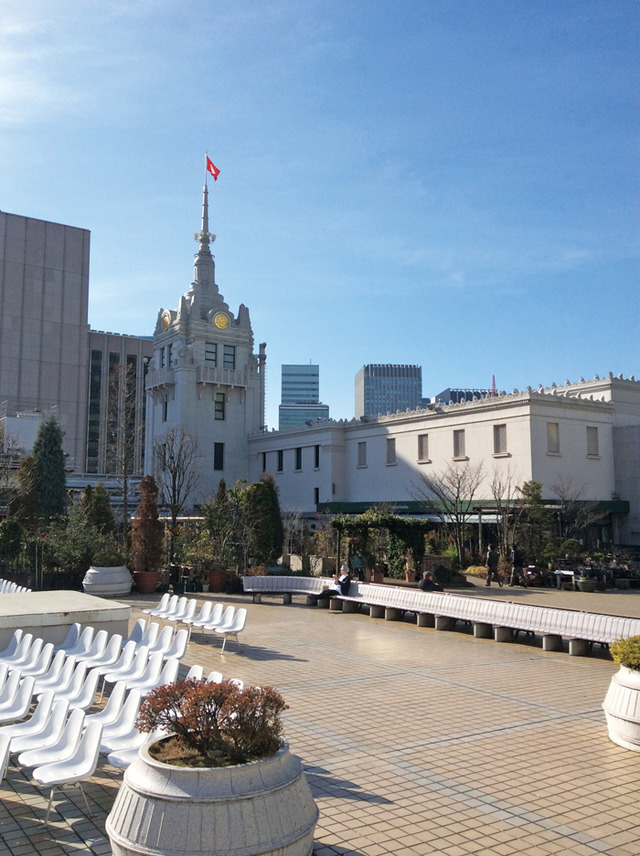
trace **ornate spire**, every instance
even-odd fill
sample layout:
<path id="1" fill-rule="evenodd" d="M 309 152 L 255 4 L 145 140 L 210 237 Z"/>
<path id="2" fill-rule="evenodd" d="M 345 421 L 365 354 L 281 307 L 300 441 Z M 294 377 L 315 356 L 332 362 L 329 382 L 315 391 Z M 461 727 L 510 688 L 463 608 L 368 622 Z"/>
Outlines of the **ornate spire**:
<path id="1" fill-rule="evenodd" d="M 215 234 L 210 233 L 208 229 L 208 189 L 205 183 L 203 191 L 202 223 L 200 232 L 194 234 L 194 239 L 199 242 L 199 248 L 195 257 L 194 268 L 194 283 L 207 286 L 213 286 L 215 283 L 215 264 L 210 249 L 210 243 L 214 242 L 216 238 Z"/>

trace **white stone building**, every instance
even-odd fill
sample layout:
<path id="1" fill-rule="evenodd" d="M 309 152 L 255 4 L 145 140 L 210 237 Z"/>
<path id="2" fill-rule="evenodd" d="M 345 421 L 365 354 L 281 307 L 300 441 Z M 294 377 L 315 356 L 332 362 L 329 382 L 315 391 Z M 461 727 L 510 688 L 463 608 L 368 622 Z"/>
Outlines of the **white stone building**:
<path id="1" fill-rule="evenodd" d="M 266 471 L 275 477 L 283 510 L 297 509 L 311 516 L 316 510 L 359 511 L 374 503 L 392 503 L 400 513 L 416 511 L 422 472 L 438 472 L 452 462 L 482 464 L 483 478 L 477 496 L 478 506 L 491 504 L 493 475 L 511 476 L 516 485 L 532 479 L 543 483 L 543 499 L 557 498 L 557 485 L 563 483 L 585 500 L 598 503 L 610 514 L 600 537 L 621 544 L 640 545 L 640 383 L 632 379 L 610 377 L 580 382 L 486 398 L 453 405 L 443 405 L 371 419 L 324 423 L 278 432 L 255 434 L 250 443 L 252 481 Z"/>
<path id="2" fill-rule="evenodd" d="M 197 506 L 214 494 L 221 478 L 232 485 L 239 479 L 249 479 L 249 436 L 263 430 L 265 402 L 264 370 L 266 346 L 260 345 L 259 354 L 254 354 L 254 339 L 247 307 L 241 303 L 236 316 L 230 310 L 215 282 L 215 264 L 209 246 L 216 238 L 208 231 L 208 197 L 205 185 L 203 198 L 202 229 L 195 237 L 200 245 L 194 261 L 194 280 L 176 310 L 159 309 L 153 343 L 154 354 L 148 370 L 146 386 L 148 396 L 146 421 L 145 472 L 154 472 L 154 448 L 170 428 L 184 428 L 198 441 L 198 493 L 188 499 Z"/>

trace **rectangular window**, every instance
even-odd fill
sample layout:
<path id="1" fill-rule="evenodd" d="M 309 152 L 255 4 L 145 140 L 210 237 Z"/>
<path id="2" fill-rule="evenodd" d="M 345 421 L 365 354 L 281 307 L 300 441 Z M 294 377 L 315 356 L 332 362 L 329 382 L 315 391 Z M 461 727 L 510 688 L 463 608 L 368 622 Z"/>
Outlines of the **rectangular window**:
<path id="1" fill-rule="evenodd" d="M 166 423 L 168 416 L 168 399 L 164 398 L 162 402 L 162 421 Z"/>
<path id="2" fill-rule="evenodd" d="M 396 442 L 395 438 L 388 438 L 386 441 L 386 464 L 396 464 Z"/>
<path id="3" fill-rule="evenodd" d="M 319 489 L 318 487 L 314 487 L 314 504 L 318 504 L 320 500 L 319 497 Z"/>
<path id="4" fill-rule="evenodd" d="M 167 367 L 171 367 L 172 357 L 172 344 L 168 344 L 167 347 Z"/>
<path id="5" fill-rule="evenodd" d="M 166 367 L 165 366 L 166 358 L 165 353 L 165 349 L 164 347 L 160 349 L 160 368 Z"/>
<path id="6" fill-rule="evenodd" d="M 277 453 L 277 471 L 282 473 L 283 469 L 283 457 L 284 455 L 283 450 L 278 450 Z"/>
<path id="7" fill-rule="evenodd" d="M 205 345 L 205 362 L 212 367 L 217 367 L 217 344 L 206 342 Z"/>
<path id="8" fill-rule="evenodd" d="M 453 435 L 453 458 L 464 458 L 466 454 L 465 449 L 465 432 L 463 428 L 458 430 L 454 430 Z"/>
<path id="9" fill-rule="evenodd" d="M 223 352 L 223 368 L 227 370 L 235 370 L 235 346 L 229 345 L 224 345 Z"/>
<path id="10" fill-rule="evenodd" d="M 586 427 L 587 455 L 591 457 L 599 457 L 599 450 L 598 427 Z"/>
<path id="11" fill-rule="evenodd" d="M 357 467 L 367 467 L 367 446 L 366 442 L 358 442 L 357 451 Z"/>
<path id="12" fill-rule="evenodd" d="M 418 462 L 425 462 L 429 461 L 429 455 L 428 434 L 423 434 L 418 436 Z"/>
<path id="13" fill-rule="evenodd" d="M 497 455 L 507 453 L 507 428 L 506 424 L 493 425 L 493 453 Z"/>
<path id="14" fill-rule="evenodd" d="M 220 471 L 224 469 L 224 443 L 216 442 L 214 444 L 214 452 L 213 469 Z"/>
<path id="15" fill-rule="evenodd" d="M 314 448 L 314 469 L 319 469 L 320 465 L 320 445 L 315 445 Z"/>
<path id="16" fill-rule="evenodd" d="M 560 454 L 559 427 L 559 423 L 553 422 L 548 422 L 546 426 L 547 430 L 547 454 Z"/>
<path id="17" fill-rule="evenodd" d="M 262 456 L 262 472 L 266 472 L 267 468 L 267 453 L 263 451 Z"/>
<path id="18" fill-rule="evenodd" d="M 214 401 L 214 416 L 215 420 L 225 420 L 225 393 L 216 393 Z"/>
<path id="19" fill-rule="evenodd" d="M 298 447 L 295 450 L 295 470 L 302 470 L 302 448 Z"/>

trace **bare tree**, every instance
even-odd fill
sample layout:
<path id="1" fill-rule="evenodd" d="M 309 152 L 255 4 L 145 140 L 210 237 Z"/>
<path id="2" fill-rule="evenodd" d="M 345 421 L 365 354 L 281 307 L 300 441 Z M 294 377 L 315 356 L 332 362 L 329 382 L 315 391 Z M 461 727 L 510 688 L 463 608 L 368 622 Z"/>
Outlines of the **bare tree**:
<path id="1" fill-rule="evenodd" d="M 482 464 L 473 465 L 467 461 L 460 463 L 450 463 L 438 474 L 429 475 L 422 473 L 420 482 L 414 486 L 414 496 L 425 503 L 427 510 L 439 517 L 444 527 L 452 534 L 461 567 L 464 560 L 464 527 L 474 513 L 473 500 L 483 477 L 483 469 Z"/>
<path id="2" fill-rule="evenodd" d="M 0 501 L 3 506 L 7 504 L 15 487 L 17 473 L 20 461 L 25 455 L 25 451 L 22 439 L 8 431 L 3 431 L 0 437 Z"/>
<path id="3" fill-rule="evenodd" d="M 504 557 L 508 556 L 510 547 L 514 543 L 519 509 L 516 503 L 518 488 L 511 470 L 507 468 L 506 472 L 500 473 L 494 470 L 494 474 L 490 487 L 495 504 L 497 540 L 500 554 Z"/>
<path id="4" fill-rule="evenodd" d="M 113 473 L 122 486 L 123 496 L 123 532 L 126 545 L 128 544 L 129 532 L 129 502 L 130 480 L 136 471 L 141 472 L 136 453 L 141 437 L 141 426 L 136 419 L 136 368 L 131 364 L 121 364 L 114 367 L 109 377 L 107 410 L 106 415 L 106 466 L 107 472 Z"/>
<path id="5" fill-rule="evenodd" d="M 578 483 L 572 475 L 563 475 L 557 481 L 549 486 L 557 498 L 558 502 L 558 520 L 559 536 L 563 539 L 578 538 L 583 535 L 590 526 L 600 523 L 605 519 L 606 513 L 598 511 L 598 503 L 584 499 L 587 487 L 585 483 Z"/>
<path id="6" fill-rule="evenodd" d="M 185 429 L 179 427 L 169 428 L 165 434 L 155 440 L 153 449 L 154 475 L 159 491 L 160 505 L 168 509 L 171 517 L 169 532 L 169 562 L 173 561 L 175 540 L 178 528 L 178 518 L 183 511 L 189 498 L 197 486 L 199 479 L 196 463 L 198 455 L 198 440 Z"/>

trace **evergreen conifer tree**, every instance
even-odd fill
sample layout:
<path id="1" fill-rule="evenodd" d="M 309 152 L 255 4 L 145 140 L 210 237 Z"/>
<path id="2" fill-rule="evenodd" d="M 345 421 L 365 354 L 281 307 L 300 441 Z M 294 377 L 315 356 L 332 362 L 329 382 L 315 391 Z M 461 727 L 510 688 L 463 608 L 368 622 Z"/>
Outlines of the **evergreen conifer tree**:
<path id="1" fill-rule="evenodd" d="M 33 455 L 37 462 L 36 469 L 37 494 L 38 498 L 38 513 L 43 519 L 48 521 L 64 513 L 67 505 L 66 480 L 64 462 L 63 439 L 63 432 L 57 417 L 52 414 L 41 423 L 33 448 Z"/>

